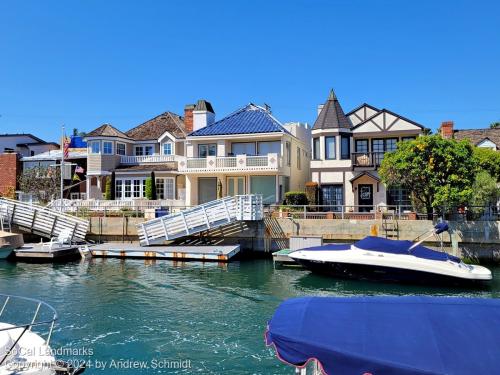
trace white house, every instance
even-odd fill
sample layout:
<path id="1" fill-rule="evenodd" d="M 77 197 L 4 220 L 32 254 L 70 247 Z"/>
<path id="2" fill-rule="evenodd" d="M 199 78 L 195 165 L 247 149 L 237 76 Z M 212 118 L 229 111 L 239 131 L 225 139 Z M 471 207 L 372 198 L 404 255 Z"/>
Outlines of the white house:
<path id="1" fill-rule="evenodd" d="M 395 150 L 398 142 L 413 139 L 424 132 L 424 126 L 386 109 L 380 109 L 366 103 L 345 114 L 335 94 L 332 90 L 325 104 L 318 107 L 318 116 L 312 130 L 312 150 L 311 171 L 312 181 L 318 182 L 320 191 L 320 204 L 331 206 L 329 210 L 342 211 L 342 205 L 349 206 L 343 209 L 351 211 L 369 212 L 374 210 L 374 206 L 381 205 L 411 205 L 407 190 L 400 188 L 387 189 L 381 182 L 377 170 L 386 152 Z"/>
<path id="2" fill-rule="evenodd" d="M 194 131 L 186 137 L 186 156 L 179 160 L 178 171 L 186 176 L 186 197 L 188 205 L 195 205 L 226 196 L 254 193 L 263 194 L 264 203 L 273 204 L 282 201 L 285 193 L 292 190 L 302 190 L 309 177 L 310 147 L 310 129 L 307 124 L 297 123 L 281 124 L 271 113 L 269 109 L 252 104 L 249 104 L 216 122 L 214 113 L 208 108 L 193 112 Z"/>

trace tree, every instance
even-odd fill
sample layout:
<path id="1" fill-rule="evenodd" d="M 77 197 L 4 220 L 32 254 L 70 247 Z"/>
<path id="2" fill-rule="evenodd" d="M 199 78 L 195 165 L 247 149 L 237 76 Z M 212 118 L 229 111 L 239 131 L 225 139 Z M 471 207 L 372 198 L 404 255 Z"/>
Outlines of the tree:
<path id="1" fill-rule="evenodd" d="M 469 201 L 473 192 L 472 187 L 477 169 L 473 155 L 473 146 L 466 140 L 458 141 L 451 139 L 445 139 L 438 135 L 419 136 L 416 140 L 399 143 L 396 151 L 385 154 L 379 173 L 384 183 L 389 186 L 403 186 L 410 190 L 414 198 L 424 206 L 429 214 L 442 208 L 462 205 Z"/>
<path id="2" fill-rule="evenodd" d="M 497 185 L 497 179 L 493 177 L 486 171 L 480 171 L 477 175 L 473 187 L 474 192 L 471 202 L 473 206 L 482 206 L 480 207 L 488 206 L 492 204 L 496 204 L 500 195 L 500 189 Z"/>
<path id="3" fill-rule="evenodd" d="M 490 127 L 491 129 L 500 128 L 500 122 L 494 122 L 490 124 Z"/>
<path id="4" fill-rule="evenodd" d="M 486 171 L 493 177 L 498 181 L 500 181 L 500 152 L 493 150 L 489 148 L 479 147 L 474 147 L 474 154 L 475 162 L 477 165 L 478 171 L 482 170 Z"/>
<path id="5" fill-rule="evenodd" d="M 152 198 L 152 189 L 153 182 L 152 184 L 152 179 L 153 178 L 149 177 L 146 179 L 145 192 L 145 198 L 149 200 L 153 199 Z"/>
<path id="6" fill-rule="evenodd" d="M 152 171 L 151 174 L 151 179 L 152 183 L 151 190 L 151 198 L 149 199 L 156 200 L 157 198 L 156 181 L 156 180 L 154 171 Z"/>
<path id="7" fill-rule="evenodd" d="M 116 198 L 116 179 L 115 172 L 114 170 L 111 174 L 111 179 L 110 177 L 111 183 L 111 200 L 115 200 Z"/>
<path id="8" fill-rule="evenodd" d="M 22 174 L 18 178 L 18 182 L 20 190 L 26 193 L 32 194 L 35 199 L 42 203 L 48 203 L 50 200 L 59 198 L 60 188 L 60 168 L 53 168 L 35 167 L 33 168 L 25 169 Z"/>
<path id="9" fill-rule="evenodd" d="M 106 178 L 105 191 L 105 195 L 104 193 L 105 199 L 106 200 L 112 200 L 112 183 L 111 178 Z"/>

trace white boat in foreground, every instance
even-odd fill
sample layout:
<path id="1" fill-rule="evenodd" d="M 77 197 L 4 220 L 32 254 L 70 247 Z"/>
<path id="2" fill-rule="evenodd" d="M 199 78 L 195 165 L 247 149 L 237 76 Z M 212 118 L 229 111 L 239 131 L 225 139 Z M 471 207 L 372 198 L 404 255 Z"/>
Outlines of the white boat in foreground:
<path id="1" fill-rule="evenodd" d="M 419 283 L 447 283 L 483 281 L 488 281 L 492 279 L 491 271 L 483 266 L 466 264 L 456 257 L 441 251 L 436 251 L 420 245 L 423 241 L 416 243 L 409 241 L 393 240 L 370 236 L 353 244 L 329 244 L 300 250 L 290 253 L 290 257 L 310 270 L 338 277 L 387 281 Z M 435 228 L 431 235 L 439 234 L 449 228 L 445 223 L 440 223 Z"/>
<path id="2" fill-rule="evenodd" d="M 49 343 L 57 318 L 57 314 L 53 307 L 41 301 L 24 297 L 0 294 L 1 307 L 0 314 L 0 375 L 74 375 L 81 374 L 85 367 L 75 368 L 62 361 L 58 361 L 53 355 Z"/>

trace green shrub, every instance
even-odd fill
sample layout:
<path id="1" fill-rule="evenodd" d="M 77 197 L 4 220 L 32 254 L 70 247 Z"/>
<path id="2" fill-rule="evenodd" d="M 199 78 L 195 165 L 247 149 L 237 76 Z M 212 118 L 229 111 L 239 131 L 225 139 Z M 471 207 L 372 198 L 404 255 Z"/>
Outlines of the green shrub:
<path id="1" fill-rule="evenodd" d="M 112 180 L 111 178 L 107 178 L 106 180 L 105 189 L 105 200 L 112 200 Z"/>
<path id="2" fill-rule="evenodd" d="M 294 191 L 285 193 L 285 204 L 288 205 L 307 205 L 308 203 L 307 197 L 305 192 L 292 192 Z"/>
<path id="3" fill-rule="evenodd" d="M 312 205 L 316 205 L 319 204 L 318 201 L 319 191 L 319 187 L 318 183 L 314 182 L 307 182 L 305 185 L 305 193 L 307 198 L 308 204 Z"/>
<path id="4" fill-rule="evenodd" d="M 151 177 L 149 177 L 146 179 L 145 192 L 145 198 L 149 200 L 152 200 L 153 198 L 153 181 Z"/>

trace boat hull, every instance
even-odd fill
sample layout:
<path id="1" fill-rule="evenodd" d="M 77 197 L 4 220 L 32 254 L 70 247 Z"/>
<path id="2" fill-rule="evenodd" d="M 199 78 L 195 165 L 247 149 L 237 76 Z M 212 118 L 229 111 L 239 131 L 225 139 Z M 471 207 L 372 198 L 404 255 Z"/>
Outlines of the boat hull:
<path id="1" fill-rule="evenodd" d="M 0 259 L 7 259 L 12 253 L 14 249 L 11 247 L 3 247 L 1 248 L 0 249 Z"/>
<path id="2" fill-rule="evenodd" d="M 299 263 L 313 272 L 325 275 L 339 278 L 401 283 L 416 284 L 450 285 L 465 284 L 486 284 L 488 280 L 465 279 L 457 277 L 421 271 L 391 267 L 376 265 L 358 264 L 338 262 L 330 262 L 318 261 L 307 259 L 294 259 Z"/>

